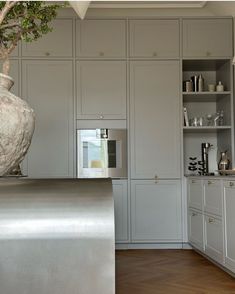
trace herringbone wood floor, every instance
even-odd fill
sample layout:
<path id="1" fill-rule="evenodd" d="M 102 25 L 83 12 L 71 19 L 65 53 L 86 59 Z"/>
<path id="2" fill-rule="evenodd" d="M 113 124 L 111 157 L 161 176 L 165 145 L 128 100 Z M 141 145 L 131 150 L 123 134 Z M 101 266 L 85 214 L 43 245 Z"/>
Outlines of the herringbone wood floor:
<path id="1" fill-rule="evenodd" d="M 229 294 L 235 293 L 235 279 L 192 250 L 130 250 L 126 251 L 116 251 L 116 294 L 208 294 Z"/>

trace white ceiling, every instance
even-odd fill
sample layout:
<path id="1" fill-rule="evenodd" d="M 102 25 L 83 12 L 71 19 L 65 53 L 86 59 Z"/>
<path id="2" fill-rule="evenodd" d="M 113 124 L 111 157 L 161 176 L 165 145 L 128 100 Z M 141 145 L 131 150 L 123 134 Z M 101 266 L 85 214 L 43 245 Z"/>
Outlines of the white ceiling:
<path id="1" fill-rule="evenodd" d="M 200 8 L 204 7 L 207 1 L 105 1 L 93 0 L 91 3 L 90 8 Z"/>

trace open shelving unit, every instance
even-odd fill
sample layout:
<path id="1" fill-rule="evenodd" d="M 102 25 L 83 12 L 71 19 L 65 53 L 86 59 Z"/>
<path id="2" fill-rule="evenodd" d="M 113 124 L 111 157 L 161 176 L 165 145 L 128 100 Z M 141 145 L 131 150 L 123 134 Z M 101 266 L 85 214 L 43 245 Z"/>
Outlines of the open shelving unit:
<path id="1" fill-rule="evenodd" d="M 190 80 L 192 76 L 202 74 L 204 81 L 204 87 L 205 91 L 199 92 L 182 92 L 183 107 L 187 109 L 189 120 L 196 117 L 199 118 L 203 118 L 203 125 L 201 126 L 183 125 L 184 155 L 184 174 L 190 174 L 188 167 L 190 161 L 188 157 L 197 157 L 199 162 L 201 159 L 201 143 L 210 142 L 213 146 L 209 153 L 209 166 L 210 172 L 215 172 L 220 152 L 227 150 L 232 166 L 234 162 L 234 135 L 233 92 L 232 65 L 231 58 L 226 59 L 204 59 L 200 60 L 186 59 L 182 61 L 182 81 Z M 211 125 L 207 125 L 207 115 L 212 115 L 223 110 L 224 116 L 223 124 L 218 126 Z M 224 92 L 211 92 L 207 91 L 209 84 L 217 85 L 220 80 L 224 86 Z"/>

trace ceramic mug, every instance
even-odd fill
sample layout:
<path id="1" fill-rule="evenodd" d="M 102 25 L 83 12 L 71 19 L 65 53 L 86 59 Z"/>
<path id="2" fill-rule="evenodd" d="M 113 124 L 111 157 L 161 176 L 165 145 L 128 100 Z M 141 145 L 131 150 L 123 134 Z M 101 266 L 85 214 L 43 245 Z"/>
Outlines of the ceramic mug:
<path id="1" fill-rule="evenodd" d="M 213 84 L 208 84 L 208 91 L 210 92 L 214 92 L 215 90 L 215 85 Z"/>

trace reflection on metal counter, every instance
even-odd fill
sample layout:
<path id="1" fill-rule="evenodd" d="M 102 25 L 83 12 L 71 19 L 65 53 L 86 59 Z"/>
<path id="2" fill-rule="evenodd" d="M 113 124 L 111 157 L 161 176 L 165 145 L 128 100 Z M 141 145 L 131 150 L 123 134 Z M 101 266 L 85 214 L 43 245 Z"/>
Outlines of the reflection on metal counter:
<path id="1" fill-rule="evenodd" d="M 114 217 L 111 179 L 62 179 L 38 180 L 1 178 L 0 183 L 0 293 L 5 294 L 109 294 L 115 294 L 115 262 L 114 239 Z"/>

